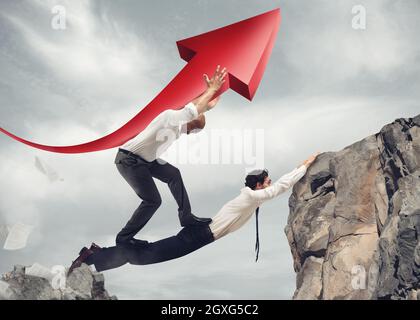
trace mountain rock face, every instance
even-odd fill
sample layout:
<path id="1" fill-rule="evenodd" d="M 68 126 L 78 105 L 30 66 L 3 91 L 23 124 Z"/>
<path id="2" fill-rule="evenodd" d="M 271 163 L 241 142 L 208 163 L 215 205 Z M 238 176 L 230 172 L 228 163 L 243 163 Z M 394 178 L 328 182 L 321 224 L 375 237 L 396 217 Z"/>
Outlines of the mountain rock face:
<path id="1" fill-rule="evenodd" d="M 104 275 L 93 271 L 87 265 L 83 264 L 80 268 L 75 269 L 72 274 L 68 277 L 63 276 L 63 278 L 56 277 L 50 278 L 48 274 L 44 272 L 43 276 L 28 275 L 26 271 L 28 268 L 21 266 L 15 266 L 13 271 L 5 274 L 0 279 L 0 300 L 94 300 L 117 300 L 115 296 L 110 296 L 104 287 Z"/>
<path id="2" fill-rule="evenodd" d="M 320 155 L 304 177 L 294 186 L 289 202 L 290 213 L 285 231 L 290 245 L 297 277 L 294 299 L 403 299 L 420 300 L 420 115 L 414 118 L 399 119 L 383 128 L 378 134 L 370 136 L 338 152 L 329 152 Z"/>

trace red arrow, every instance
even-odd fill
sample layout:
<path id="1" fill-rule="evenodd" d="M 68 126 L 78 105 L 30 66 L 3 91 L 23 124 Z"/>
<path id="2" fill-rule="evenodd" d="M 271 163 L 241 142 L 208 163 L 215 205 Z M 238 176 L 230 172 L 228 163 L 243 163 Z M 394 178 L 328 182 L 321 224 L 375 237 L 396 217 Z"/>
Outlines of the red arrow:
<path id="1" fill-rule="evenodd" d="M 217 65 L 225 66 L 229 73 L 229 77 L 217 94 L 218 96 L 230 88 L 251 101 L 260 82 L 272 51 L 280 23 L 280 9 L 276 9 L 260 15 L 193 37 L 177 42 L 180 54 L 183 59 L 189 62 L 167 86 L 144 108 L 128 122 L 116 131 L 96 140 L 74 146 L 50 146 L 34 143 L 16 136 L 0 127 L 0 131 L 14 139 L 30 146 L 43 150 L 60 153 L 80 153 L 97 151 L 116 147 L 121 145 L 138 134 L 158 115 L 166 109 L 178 109 L 182 107 L 205 91 L 206 87 L 202 77 L 203 73 L 212 74 Z"/>

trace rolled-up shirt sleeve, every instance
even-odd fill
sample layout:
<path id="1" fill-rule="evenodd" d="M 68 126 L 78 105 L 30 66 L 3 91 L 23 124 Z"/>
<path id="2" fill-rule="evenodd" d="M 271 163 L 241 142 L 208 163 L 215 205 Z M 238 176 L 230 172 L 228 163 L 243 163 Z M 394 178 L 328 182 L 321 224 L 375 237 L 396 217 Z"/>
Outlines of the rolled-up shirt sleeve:
<path id="1" fill-rule="evenodd" d="M 168 119 L 170 124 L 174 126 L 181 125 L 197 118 L 198 116 L 198 112 L 196 107 L 194 103 L 190 102 L 184 108 L 177 110 L 171 110 L 168 114 Z"/>
<path id="2" fill-rule="evenodd" d="M 251 190 L 250 195 L 253 199 L 259 202 L 263 202 L 267 200 L 271 199 L 285 192 L 289 189 L 303 177 L 306 173 L 307 169 L 305 165 L 302 165 L 289 173 L 282 176 L 274 183 L 270 186 L 264 189 L 258 190 Z"/>

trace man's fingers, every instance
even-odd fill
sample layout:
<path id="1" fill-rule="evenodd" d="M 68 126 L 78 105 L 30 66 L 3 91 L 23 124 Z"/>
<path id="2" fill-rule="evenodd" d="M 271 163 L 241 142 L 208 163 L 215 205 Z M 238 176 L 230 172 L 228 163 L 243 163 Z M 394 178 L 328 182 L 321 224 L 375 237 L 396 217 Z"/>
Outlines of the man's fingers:
<path id="1" fill-rule="evenodd" d="M 206 73 L 204 76 L 206 81 L 208 85 L 215 84 L 217 84 L 222 85 L 224 82 L 225 84 L 225 78 L 227 74 L 227 70 L 225 66 L 221 71 L 221 69 L 220 65 L 218 65 L 212 78 L 210 80 L 207 75 Z"/>
<path id="2" fill-rule="evenodd" d="M 219 77 L 226 72 L 226 67 L 224 67 L 221 71 L 220 65 L 219 65 L 216 70 L 215 75 L 215 76 L 219 76 Z"/>
<path id="3" fill-rule="evenodd" d="M 223 68 L 220 72 L 220 69 L 218 73 L 219 78 L 222 78 L 223 76 L 226 72 L 226 68 Z"/>
<path id="4" fill-rule="evenodd" d="M 216 78 L 218 76 L 220 69 L 220 65 L 218 65 L 215 71 L 213 78 Z"/>
<path id="5" fill-rule="evenodd" d="M 207 74 L 204 74 L 203 76 L 205 81 L 206 81 L 207 84 L 209 84 L 210 80 L 211 79 L 209 79 Z"/>

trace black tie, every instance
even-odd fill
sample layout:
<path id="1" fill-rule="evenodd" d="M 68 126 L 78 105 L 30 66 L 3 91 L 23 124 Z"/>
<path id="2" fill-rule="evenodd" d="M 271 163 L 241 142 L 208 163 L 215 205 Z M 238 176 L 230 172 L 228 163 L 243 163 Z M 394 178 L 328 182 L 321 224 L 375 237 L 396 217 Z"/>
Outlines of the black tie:
<path id="1" fill-rule="evenodd" d="M 256 257 L 255 263 L 256 262 L 258 261 L 259 249 L 259 233 L 258 222 L 259 206 L 256 210 L 255 215 L 256 213 L 256 241 L 255 245 Z"/>

